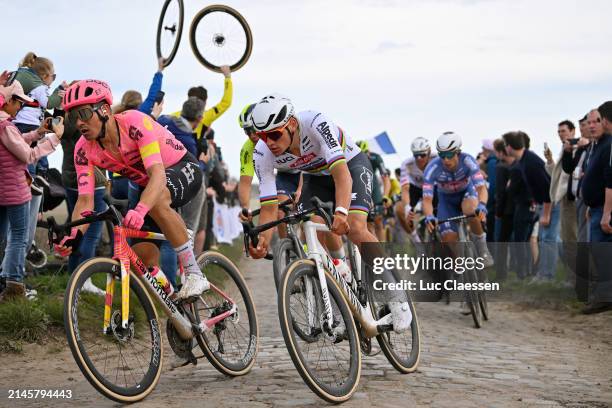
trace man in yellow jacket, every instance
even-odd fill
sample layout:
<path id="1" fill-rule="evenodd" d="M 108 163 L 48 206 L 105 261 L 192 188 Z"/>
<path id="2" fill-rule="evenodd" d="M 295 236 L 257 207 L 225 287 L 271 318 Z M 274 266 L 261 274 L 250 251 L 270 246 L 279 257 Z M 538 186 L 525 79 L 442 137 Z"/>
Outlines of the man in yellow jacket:
<path id="1" fill-rule="evenodd" d="M 201 146 L 206 145 L 205 134 L 215 120 L 217 120 L 231 106 L 233 94 L 233 88 L 231 78 L 231 71 L 228 65 L 220 67 L 224 77 L 224 92 L 221 101 L 211 108 L 205 110 L 199 123 L 194 131 L 197 138 L 196 145 Z M 197 254 L 202 251 L 203 246 L 205 239 L 205 231 L 207 219 L 207 200 L 205 200 L 199 225 L 196 232 L 194 248 Z M 207 90 L 202 86 L 189 88 L 188 97 L 195 96 L 202 100 L 206 103 L 208 97 Z M 207 164 L 212 155 L 214 155 L 214 151 L 209 151 L 205 154 L 204 152 L 198 151 L 198 158 Z M 207 180 L 206 175 L 203 179 L 202 188 L 206 189 Z M 171 116 L 181 117 L 181 111 L 176 111 Z"/>

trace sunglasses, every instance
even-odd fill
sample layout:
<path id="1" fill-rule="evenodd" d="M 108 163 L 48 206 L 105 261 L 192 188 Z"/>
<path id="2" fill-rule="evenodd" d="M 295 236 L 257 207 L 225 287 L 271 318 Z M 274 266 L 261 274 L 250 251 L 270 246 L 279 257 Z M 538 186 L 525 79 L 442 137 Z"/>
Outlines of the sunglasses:
<path id="1" fill-rule="evenodd" d="M 275 142 L 277 141 L 282 137 L 284 133 L 284 129 L 288 126 L 289 122 L 286 123 L 286 124 L 279 128 L 266 132 L 256 132 L 256 134 L 259 138 L 265 142 L 269 139 Z"/>
<path id="2" fill-rule="evenodd" d="M 457 153 L 458 152 L 438 152 L 439 157 L 442 159 L 450 159 L 454 157 Z"/>
<path id="3" fill-rule="evenodd" d="M 416 158 L 425 158 L 430 155 L 427 153 L 416 153 L 412 155 Z"/>
<path id="4" fill-rule="evenodd" d="M 77 118 L 84 122 L 88 121 L 92 117 L 95 110 L 99 109 L 101 105 L 95 105 L 91 107 L 86 106 L 77 108 L 70 110 L 67 114 L 67 120 L 72 124 L 76 124 Z"/>

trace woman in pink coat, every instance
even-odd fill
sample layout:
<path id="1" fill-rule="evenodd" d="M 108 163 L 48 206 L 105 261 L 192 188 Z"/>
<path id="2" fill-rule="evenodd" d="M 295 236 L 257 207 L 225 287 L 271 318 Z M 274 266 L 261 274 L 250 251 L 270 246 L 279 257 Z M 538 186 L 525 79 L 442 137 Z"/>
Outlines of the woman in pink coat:
<path id="1" fill-rule="evenodd" d="M 33 100 L 25 95 L 22 87 L 18 81 L 14 81 L 10 86 L 0 86 L 0 154 L 0 240 L 4 240 L 7 236 L 8 227 L 10 232 L 5 252 L 4 267 L 1 275 L 6 281 L 4 289 L 0 293 L 0 303 L 4 302 L 13 298 L 25 296 L 25 287 L 23 283 L 29 204 L 31 197 L 30 184 L 31 178 L 27 170 L 27 165 L 53 152 L 59 143 L 64 130 L 63 121 L 53 126 L 53 134 L 44 126 L 22 135 L 12 121 L 19 110 L 26 104 Z M 38 140 L 37 145 L 31 149 L 30 144 Z"/>

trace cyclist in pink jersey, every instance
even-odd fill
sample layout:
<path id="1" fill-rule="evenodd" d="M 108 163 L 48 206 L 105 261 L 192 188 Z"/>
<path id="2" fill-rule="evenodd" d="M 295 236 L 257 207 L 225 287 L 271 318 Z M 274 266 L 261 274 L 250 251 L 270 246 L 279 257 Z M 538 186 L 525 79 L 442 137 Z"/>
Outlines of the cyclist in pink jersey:
<path id="1" fill-rule="evenodd" d="M 105 82 L 96 80 L 81 80 L 71 85 L 66 91 L 62 105 L 67 114 L 67 120 L 72 121 L 82 134 L 75 147 L 74 157 L 79 196 L 72 215 L 72 221 L 82 218 L 82 213 L 93 210 L 94 167 L 99 167 L 121 174 L 144 188 L 138 204 L 126 214 L 123 224 L 127 227 L 139 229 L 145 224 L 151 227 L 158 226 L 174 248 L 187 274 L 187 279 L 177 296 L 183 299 L 198 295 L 209 288 L 209 283 L 196 263 L 192 243 L 188 236 L 185 224 L 175 209 L 187 203 L 199 190 L 202 180 L 202 174 L 196 160 L 174 136 L 147 115 L 137 111 L 128 111 L 115 115 L 111 114 L 112 94 L 110 88 Z M 63 255 L 69 254 L 78 244 L 88 225 L 73 228 L 56 248 Z M 133 248 L 149 267 L 158 263 L 159 251 L 151 242 L 138 242 Z"/>

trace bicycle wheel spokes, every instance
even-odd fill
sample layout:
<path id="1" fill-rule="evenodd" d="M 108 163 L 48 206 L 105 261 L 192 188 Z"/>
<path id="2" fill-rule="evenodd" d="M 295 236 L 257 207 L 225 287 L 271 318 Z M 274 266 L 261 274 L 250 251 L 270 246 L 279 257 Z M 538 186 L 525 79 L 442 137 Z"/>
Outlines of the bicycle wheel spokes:
<path id="1" fill-rule="evenodd" d="M 213 365 L 222 372 L 231 375 L 243 375 L 251 369 L 257 349 L 258 339 L 257 324 L 254 307 L 250 294 L 242 277 L 234 265 L 220 253 L 206 252 L 197 260 L 211 284 L 211 289 L 206 292 L 191 306 L 197 322 L 205 323 L 211 319 L 226 314 L 235 306 L 236 312 L 217 322 L 200 336 L 198 340 L 202 342 L 200 346 Z"/>
<path id="2" fill-rule="evenodd" d="M 69 345 L 81 370 L 92 385 L 109 398 L 124 402 L 136 401 L 145 397 L 154 387 L 161 371 L 161 337 L 157 319 L 150 299 L 140 283 L 135 277 L 131 279 L 130 292 L 130 305 L 128 327 L 124 329 L 121 324 L 121 286 L 120 279 L 113 279 L 112 283 L 114 294 L 111 306 L 110 326 L 103 332 L 105 301 L 105 295 L 83 291 L 83 286 L 89 277 L 98 289 L 105 290 L 108 274 L 116 275 L 116 263 L 108 259 L 94 258 L 81 266 L 75 273 L 69 284 L 65 308 L 65 319 Z"/>
<path id="3" fill-rule="evenodd" d="M 190 42 L 196 58 L 209 69 L 220 72 L 219 66 L 228 65 L 232 70 L 236 70 L 244 65 L 250 56 L 252 48 L 252 37 L 250 29 L 245 19 L 235 10 L 225 5 L 212 5 L 203 9 L 194 17 L 190 30 Z"/>
<path id="4" fill-rule="evenodd" d="M 321 318 L 323 314 L 323 307 L 318 279 L 314 266 L 306 261 L 297 261 L 286 273 L 279 296 L 279 313 L 283 335 L 289 351 L 298 371 L 309 387 L 321 397 L 331 402 L 340 402 L 350 398 L 357 385 L 360 372 L 360 353 L 356 329 L 347 305 L 332 282 L 328 279 L 330 297 L 334 318 L 333 328 L 334 336 L 321 329 Z"/>

